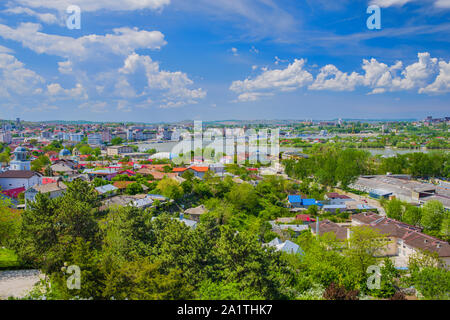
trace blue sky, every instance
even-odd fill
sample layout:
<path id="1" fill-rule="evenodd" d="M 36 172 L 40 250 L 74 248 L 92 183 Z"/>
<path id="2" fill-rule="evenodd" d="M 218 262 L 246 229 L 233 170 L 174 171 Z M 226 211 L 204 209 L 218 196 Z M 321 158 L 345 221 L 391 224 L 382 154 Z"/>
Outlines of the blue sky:
<path id="1" fill-rule="evenodd" d="M 5 0 L 0 6 L 0 118 L 9 119 L 20 117 L 26 120 L 77 120 L 157 122 L 164 121 L 245 119 L 422 118 L 428 115 L 449 116 L 450 107 L 450 0 L 214 0 L 48 0 Z M 75 4 L 81 8 L 81 29 L 68 30 L 66 8 Z M 381 12 L 381 30 L 369 30 L 365 24 L 370 15 L 366 11 L 369 5 L 379 5 Z"/>

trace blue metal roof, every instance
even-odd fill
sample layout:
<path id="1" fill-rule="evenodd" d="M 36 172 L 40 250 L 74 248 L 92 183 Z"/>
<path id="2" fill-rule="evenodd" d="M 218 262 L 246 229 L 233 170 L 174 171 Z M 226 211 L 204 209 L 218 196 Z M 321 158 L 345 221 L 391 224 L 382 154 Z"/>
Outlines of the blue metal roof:
<path id="1" fill-rule="evenodd" d="M 314 199 L 302 199 L 302 205 L 306 206 L 310 206 L 314 205 L 318 206 L 322 206 L 322 204 L 318 202 Z"/>
<path id="2" fill-rule="evenodd" d="M 300 203 L 301 205 L 302 201 L 301 196 L 299 195 L 289 195 L 288 198 L 289 203 Z"/>

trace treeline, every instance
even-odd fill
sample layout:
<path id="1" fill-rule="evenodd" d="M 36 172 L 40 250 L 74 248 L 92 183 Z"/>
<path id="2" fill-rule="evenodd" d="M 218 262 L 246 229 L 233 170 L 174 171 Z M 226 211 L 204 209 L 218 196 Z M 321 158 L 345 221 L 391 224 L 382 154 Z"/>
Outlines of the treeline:
<path id="1" fill-rule="evenodd" d="M 313 178 L 321 184 L 328 186 L 335 186 L 339 185 L 345 187 L 355 181 L 359 175 L 371 173 L 370 158 L 370 153 L 362 150 L 338 148 L 334 146 L 325 145 L 321 146 L 316 146 L 309 151 L 309 157 L 296 160 L 288 160 L 284 162 L 285 167 L 285 171 L 288 176 L 303 180 L 309 178 Z"/>
<path id="2" fill-rule="evenodd" d="M 388 173 L 397 174 L 409 174 L 414 177 L 427 178 L 434 177 L 450 179 L 450 153 L 437 151 L 428 153 L 419 153 L 398 154 L 394 157 L 385 158 L 380 156 L 371 156 L 370 152 L 350 148 L 346 149 L 328 145 L 325 145 L 312 148 L 309 152 L 309 158 L 304 158 L 297 160 L 284 160 L 286 173 L 291 177 L 298 179 L 304 179 L 313 178 L 320 183 L 329 186 L 340 186 L 344 188 L 356 180 L 358 176 L 362 175 L 377 174 L 384 175 Z"/>
<path id="3" fill-rule="evenodd" d="M 413 205 L 398 199 L 394 199 L 390 200 L 382 200 L 381 204 L 385 210 L 388 217 L 415 226 L 422 227 L 424 232 L 432 236 L 440 238 L 446 241 L 450 241 L 450 213 L 446 211 L 442 203 L 436 200 L 427 202 L 422 208 Z"/>
<path id="4" fill-rule="evenodd" d="M 416 177 L 430 178 L 428 177 L 450 178 L 450 153 L 443 151 L 434 151 L 429 153 L 420 153 L 422 152 L 403 154 L 398 154 L 394 157 L 384 158 L 378 157 L 378 174 L 384 174 L 390 172 L 394 174 L 409 174 Z"/>

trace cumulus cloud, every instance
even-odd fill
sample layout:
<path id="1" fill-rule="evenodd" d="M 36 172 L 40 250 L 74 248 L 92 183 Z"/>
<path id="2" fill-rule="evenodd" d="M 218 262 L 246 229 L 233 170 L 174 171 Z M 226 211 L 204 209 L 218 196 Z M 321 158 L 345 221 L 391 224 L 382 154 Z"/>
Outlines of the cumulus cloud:
<path id="1" fill-rule="evenodd" d="M 277 69 L 271 70 L 267 69 L 260 75 L 254 79 L 248 78 L 243 81 L 234 81 L 230 88 L 233 92 L 241 94 L 238 99 L 241 101 L 254 101 L 260 97 L 273 94 L 273 91 L 292 91 L 305 86 L 313 80 L 312 76 L 308 71 L 304 70 L 304 66 L 307 60 L 302 59 L 298 60 L 296 59 L 293 63 L 288 65 L 285 69 Z"/>
<path id="2" fill-rule="evenodd" d="M 309 90 L 321 90 L 344 91 L 353 91 L 357 85 L 361 84 L 363 77 L 355 72 L 354 72 L 349 75 L 340 71 L 333 65 L 327 65 L 321 69 L 314 82 L 314 83 L 309 86 Z"/>
<path id="3" fill-rule="evenodd" d="M 47 86 L 47 90 L 50 96 L 57 96 L 62 97 L 75 98 L 88 99 L 88 96 L 82 84 L 78 83 L 76 84 L 74 88 L 70 89 L 64 89 L 60 84 L 56 83 L 52 83 Z"/>
<path id="4" fill-rule="evenodd" d="M 0 96 L 3 98 L 13 98 L 19 95 L 19 96 L 32 95 L 41 92 L 45 79 L 33 71 L 26 68 L 24 64 L 15 57 L 7 53 L 0 53 L 0 83 L 1 81 Z"/>
<path id="5" fill-rule="evenodd" d="M 445 93 L 450 92 L 450 60 L 447 64 L 445 61 L 440 61 L 439 64 L 439 74 L 433 83 L 429 85 L 424 88 L 421 88 L 419 92 L 422 93 L 432 93 L 436 94 L 441 93 Z"/>
<path id="6" fill-rule="evenodd" d="M 149 56 L 140 55 L 133 53 L 126 58 L 123 66 L 119 71 L 120 74 L 128 76 L 132 76 L 139 72 L 143 72 L 147 81 L 147 86 L 144 90 L 145 95 L 151 94 L 155 91 L 160 92 L 163 96 L 161 107 L 178 107 L 187 104 L 192 104 L 197 103 L 197 100 L 202 99 L 206 96 L 206 92 L 202 89 L 190 89 L 194 82 L 184 73 L 179 71 L 173 72 L 161 70 L 158 62 L 153 61 Z"/>
<path id="7" fill-rule="evenodd" d="M 418 53 L 418 61 L 404 67 L 403 62 L 399 61 L 390 66 L 373 58 L 369 60 L 364 59 L 362 65 L 363 72 L 354 71 L 350 73 L 344 72 L 331 64 L 322 67 L 314 79 L 312 74 L 305 70 L 305 60 L 296 60 L 285 69 L 277 70 L 263 69 L 262 73 L 254 79 L 249 78 L 243 81 L 234 81 L 229 89 L 238 94 L 238 101 L 255 101 L 263 97 L 271 96 L 276 92 L 294 91 L 307 85 L 309 90 L 324 91 L 353 91 L 360 87 L 369 89 L 369 94 L 379 94 L 387 92 L 406 91 L 415 91 L 419 93 L 440 94 L 450 92 L 450 62 L 440 61 L 436 58 L 432 58 L 428 52 Z"/>

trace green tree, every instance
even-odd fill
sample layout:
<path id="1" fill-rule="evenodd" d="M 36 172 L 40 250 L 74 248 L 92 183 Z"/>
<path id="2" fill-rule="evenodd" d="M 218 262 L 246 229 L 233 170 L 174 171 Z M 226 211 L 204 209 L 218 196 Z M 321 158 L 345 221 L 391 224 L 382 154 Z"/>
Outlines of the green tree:
<path id="1" fill-rule="evenodd" d="M 383 206 L 384 208 L 388 217 L 399 221 L 402 221 L 402 217 L 405 209 L 405 203 L 398 199 L 391 199 L 393 200 L 383 202 Z"/>
<path id="2" fill-rule="evenodd" d="M 123 143 L 123 139 L 120 137 L 115 137 L 111 140 L 111 144 L 114 145 L 119 145 Z"/>
<path id="3" fill-rule="evenodd" d="M 415 225 L 415 226 L 420 224 L 422 216 L 422 212 L 421 208 L 410 205 L 409 205 L 405 211 L 402 217 L 403 222 L 404 222 L 411 225 Z"/>
<path id="4" fill-rule="evenodd" d="M 111 272 L 107 277 L 104 295 L 107 298 L 113 298 L 121 300 L 125 299 L 138 300 L 185 300 L 193 298 L 192 288 L 188 285 L 186 279 L 180 270 L 173 269 L 166 273 L 161 268 L 161 262 L 152 262 L 148 259 L 142 258 L 135 261 L 127 262 L 123 264 L 120 268 Z"/>
<path id="5" fill-rule="evenodd" d="M 11 202 L 6 199 L 0 198 L 0 247 L 9 246 L 11 242 L 16 236 L 18 232 L 20 227 L 21 217 L 18 211 L 10 208 Z"/>
<path id="6" fill-rule="evenodd" d="M 125 193 L 129 195 L 131 195 L 142 194 L 144 191 L 142 185 L 139 183 L 135 182 L 130 184 L 126 187 L 126 189 Z"/>
<path id="7" fill-rule="evenodd" d="M 387 246 L 390 242 L 385 235 L 380 233 L 377 229 L 373 229 L 366 226 L 351 227 L 350 236 L 348 240 L 348 246 L 344 253 L 349 259 L 351 267 L 355 269 L 359 281 L 363 283 L 365 282 L 368 276 L 366 272 L 368 267 L 372 265 L 376 265 L 376 257 L 382 255 Z"/>
<path id="8" fill-rule="evenodd" d="M 178 182 L 172 179 L 166 177 L 160 181 L 157 186 L 157 190 L 164 196 L 168 198 L 176 200 L 180 199 L 183 195 L 183 189 Z"/>
<path id="9" fill-rule="evenodd" d="M 422 209 L 422 214 L 421 223 L 423 227 L 424 227 L 426 231 L 440 231 L 442 222 L 445 216 L 445 210 L 441 202 L 436 200 L 432 200 L 427 202 Z"/>

